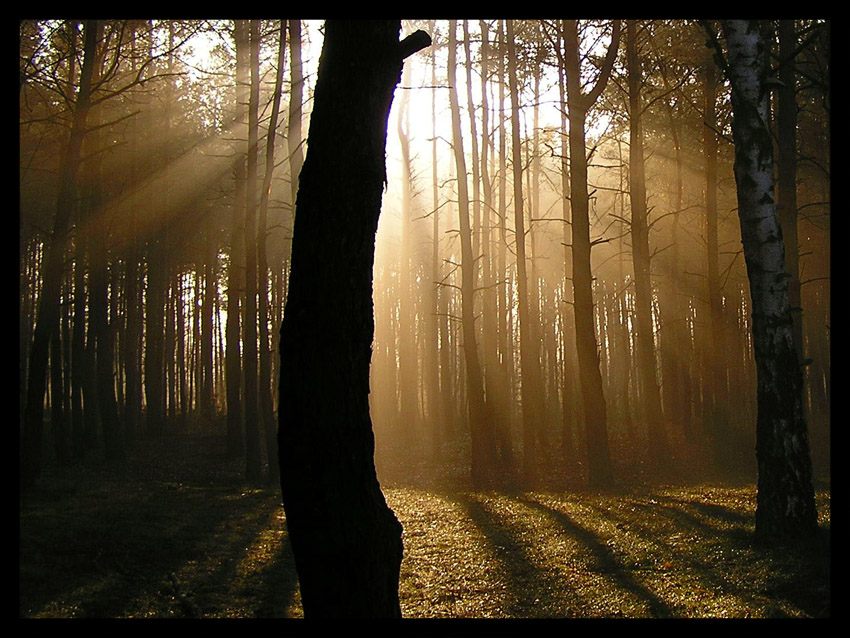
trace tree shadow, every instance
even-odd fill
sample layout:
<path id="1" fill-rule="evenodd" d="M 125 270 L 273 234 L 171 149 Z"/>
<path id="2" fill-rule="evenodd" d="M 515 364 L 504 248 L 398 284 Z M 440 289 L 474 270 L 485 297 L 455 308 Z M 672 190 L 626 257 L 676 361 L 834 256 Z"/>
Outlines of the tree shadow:
<path id="1" fill-rule="evenodd" d="M 500 572 L 504 575 L 509 591 L 504 612 L 506 616 L 514 618 L 540 617 L 540 610 L 551 610 L 559 602 L 552 595 L 555 585 L 548 574 L 538 568 L 531 559 L 524 543 L 514 537 L 509 529 L 496 514 L 492 513 L 478 500 L 468 495 L 447 495 L 446 497 L 459 506 L 482 533 L 487 541 Z"/>
<path id="2" fill-rule="evenodd" d="M 270 526 L 270 517 L 279 507 L 267 492 L 235 490 L 185 484 L 99 484 L 65 503 L 65 507 L 34 508 L 21 517 L 20 594 L 20 616 L 63 615 L 94 618 L 250 615 L 250 610 L 258 605 L 256 599 L 248 600 L 238 609 L 230 608 L 234 590 L 247 576 L 236 573 L 242 555 Z M 260 583 L 274 573 L 274 591 L 267 590 L 254 614 L 286 609 L 294 596 L 296 579 L 288 543 L 283 535 L 277 552 L 257 576 L 250 573 L 258 566 L 247 566 L 249 580 L 259 578 Z"/>
<path id="3" fill-rule="evenodd" d="M 621 562 L 600 536 L 596 534 L 567 514 L 530 498 L 525 497 L 516 499 L 524 504 L 539 511 L 556 522 L 565 533 L 579 542 L 594 560 L 590 568 L 608 580 L 616 587 L 628 593 L 645 605 L 651 617 L 669 617 L 674 615 L 674 610 L 663 600 L 650 591 L 633 577 L 629 568 Z"/>

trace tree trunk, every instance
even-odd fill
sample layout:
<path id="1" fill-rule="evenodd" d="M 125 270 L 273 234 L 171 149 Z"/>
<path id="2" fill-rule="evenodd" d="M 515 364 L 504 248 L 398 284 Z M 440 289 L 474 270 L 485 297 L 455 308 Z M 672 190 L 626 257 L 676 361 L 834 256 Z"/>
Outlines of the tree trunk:
<path id="1" fill-rule="evenodd" d="M 245 300 L 242 319 L 243 339 L 244 425 L 245 429 L 246 477 L 251 482 L 259 482 L 261 475 L 260 418 L 259 405 L 258 372 L 257 296 L 258 292 L 257 273 L 257 251 L 256 236 L 258 152 L 259 63 L 258 23 L 253 19 L 248 25 L 248 32 L 242 42 L 249 52 L 250 77 L 248 111 L 248 139 L 246 165 L 245 246 Z"/>
<path id="2" fill-rule="evenodd" d="M 234 165 L 235 188 L 231 222 L 230 261 L 228 268 L 225 364 L 227 415 L 227 448 L 229 456 L 236 457 L 244 452 L 242 382 L 241 331 L 241 309 L 243 305 L 244 256 L 245 157 L 241 154 L 238 141 L 236 145 Z M 240 118 L 247 102 L 247 59 L 244 42 L 245 36 L 245 25 L 243 20 L 234 20 L 234 40 L 236 44 L 236 108 Z"/>
<path id="3" fill-rule="evenodd" d="M 735 173 L 739 215 L 753 310 L 753 341 L 757 370 L 757 435 L 758 487 L 756 521 L 756 537 L 765 541 L 812 536 L 818 528 L 812 481 L 807 429 L 803 411 L 803 379 L 794 342 L 782 233 L 778 222 L 773 192 L 774 184 L 773 148 L 770 127 L 769 94 L 765 83 L 768 66 L 764 42 L 759 31 L 758 21 L 731 20 L 722 22 L 728 48 L 728 70 L 732 87 L 733 133 L 735 145 Z"/>
<path id="4" fill-rule="evenodd" d="M 495 444 L 493 428 L 484 394 L 483 379 L 478 351 L 474 304 L 474 291 L 477 278 L 477 261 L 473 251 L 466 166 L 461 134 L 460 111 L 456 89 L 456 78 L 455 74 L 457 41 L 455 36 L 456 22 L 451 20 L 449 30 L 448 77 L 452 127 L 452 144 L 457 174 L 458 196 L 458 210 L 461 250 L 461 319 L 471 441 L 471 469 L 473 481 L 476 485 L 483 485 L 490 480 L 494 466 Z"/>
<path id="5" fill-rule="evenodd" d="M 402 91 L 398 104 L 397 132 L 401 151 L 401 213 L 399 280 L 400 289 L 397 296 L 399 306 L 397 332 L 399 376 L 399 433 L 407 448 L 415 447 L 415 434 L 418 428 L 419 407 L 417 400 L 418 363 L 415 342 L 416 337 L 413 286 L 414 276 L 411 256 L 413 244 L 411 222 L 413 193 L 412 176 L 412 167 L 410 154 L 408 95 L 410 91 Z M 409 65 L 403 72 L 403 85 L 409 85 Z"/>
<path id="6" fill-rule="evenodd" d="M 632 252 L 635 283 L 636 334 L 635 334 L 639 381 L 641 390 L 643 410 L 649 437 L 649 456 L 657 470 L 669 465 L 670 451 L 663 417 L 656 371 L 656 361 L 652 309 L 652 291 L 648 215 L 646 199 L 646 184 L 642 126 L 641 79 L 637 47 L 637 25 L 630 19 L 627 23 L 627 63 L 629 107 L 629 184 L 631 211 Z"/>
<path id="7" fill-rule="evenodd" d="M 442 321 L 439 315 L 440 295 L 445 294 L 441 290 L 440 217 L 438 174 L 436 118 L 436 91 L 431 91 L 431 185 L 432 207 L 431 283 L 428 288 L 427 312 L 425 318 L 430 343 L 426 343 L 425 366 L 429 392 L 428 414 L 432 437 L 432 459 L 435 465 L 439 465 L 441 454 L 445 424 L 449 417 L 449 413 L 446 407 L 449 389 L 441 386 L 441 368 L 440 364 Z M 436 54 L 432 47 L 430 59 L 432 85 L 437 86 L 436 69 Z"/>
<path id="8" fill-rule="evenodd" d="M 517 273 L 517 287 L 520 339 L 521 397 L 523 417 L 523 478 L 527 486 L 533 486 L 537 479 L 537 430 L 543 417 L 540 396 L 540 360 L 538 346 L 532 323 L 538 319 L 530 308 L 529 277 L 527 270 L 525 217 L 522 186 L 522 165 L 519 108 L 519 94 L 516 65 L 516 52 L 514 41 L 513 20 L 507 20 L 506 25 L 509 86 L 511 103 L 513 182 L 514 194 L 514 215 L 516 239 Z"/>
<path id="9" fill-rule="evenodd" d="M 106 460 L 121 460 L 124 456 L 123 438 L 115 393 L 113 327 L 110 323 L 108 313 L 110 301 L 109 294 L 109 235 L 110 221 L 103 218 L 103 207 L 100 136 L 100 131 L 96 128 L 100 121 L 100 108 L 96 106 L 92 109 L 90 120 L 94 129 L 87 137 L 86 146 L 89 159 L 84 173 L 86 177 L 86 201 L 89 223 L 101 231 L 101 237 L 89 244 L 89 286 L 90 290 L 89 311 L 92 329 L 95 340 L 95 351 L 97 394 Z"/>
<path id="10" fill-rule="evenodd" d="M 290 86 L 287 137 L 289 155 L 291 220 L 294 225 L 295 206 L 298 187 L 298 178 L 303 162 L 303 150 L 302 146 L 303 136 L 302 128 L 303 106 L 303 88 L 304 84 L 301 49 L 301 20 L 293 19 L 288 21 L 290 56 Z"/>
<path id="11" fill-rule="evenodd" d="M 37 311 L 36 325 L 30 349 L 27 384 L 27 394 L 21 442 L 21 474 L 22 486 L 26 488 L 33 485 L 41 474 L 44 407 L 49 346 L 53 332 L 59 328 L 60 294 L 67 238 L 73 206 L 83 138 L 86 131 L 86 121 L 90 109 L 91 87 L 95 61 L 98 21 L 86 21 L 83 60 L 79 90 L 73 114 L 73 122 L 68 142 L 62 159 L 59 190 L 54 221 L 53 236 L 47 247 L 43 271 L 43 285 Z"/>
<path id="12" fill-rule="evenodd" d="M 263 432 L 269 467 L 268 483 L 279 483 L 279 472 L 276 447 L 276 430 L 274 422 L 274 406 L 272 394 L 272 385 L 271 340 L 269 332 L 269 268 L 267 254 L 267 226 L 268 208 L 274 164 L 276 134 L 282 89 L 286 42 L 286 30 L 283 22 L 281 22 L 275 83 L 271 112 L 266 140 L 265 168 L 260 197 L 258 216 L 257 242 L 259 280 L 260 284 L 258 305 L 259 317 L 259 363 L 260 403 Z"/>
<path id="13" fill-rule="evenodd" d="M 714 461 L 720 469 L 727 467 L 729 442 L 728 419 L 726 414 L 725 365 L 721 344 L 723 343 L 722 296 L 718 260 L 719 256 L 717 194 L 718 167 L 716 128 L 716 102 L 717 80 L 714 61 L 707 55 L 705 74 L 705 117 L 704 136 L 705 182 L 707 287 L 708 309 L 706 330 L 707 338 L 705 345 L 705 415 L 707 421 L 704 425 L 712 440 Z"/>
<path id="14" fill-rule="evenodd" d="M 585 122 L 587 111 L 601 92 L 610 72 L 610 66 L 606 64 L 593 90 L 587 96 L 581 93 L 580 62 L 577 23 L 568 19 L 565 23 L 565 60 L 567 72 L 571 179 L 572 239 L 572 262 L 577 356 L 585 421 L 589 485 L 599 487 L 610 484 L 613 479 L 607 429 L 607 411 L 603 388 L 594 322 L 587 166 L 585 142 Z M 619 22 L 615 22 L 613 39 L 608 51 L 608 59 L 616 52 L 619 38 Z"/>
<path id="15" fill-rule="evenodd" d="M 385 154 L 388 115 L 405 57 L 431 43 L 421 31 L 399 43 L 400 20 L 392 21 L 328 21 L 317 80 L 307 154 L 300 176 L 288 297 L 281 329 L 281 370 L 279 416 L 279 444 L 282 491 L 289 535 L 299 576 L 305 617 L 400 617 L 398 586 L 402 553 L 401 526 L 383 498 L 374 468 L 374 441 L 369 410 L 369 370 L 374 329 L 372 287 L 375 237 L 386 175 Z"/>
<path id="16" fill-rule="evenodd" d="M 777 180 L 777 210 L 783 235 L 788 277 L 789 299 L 792 311 L 793 331 L 798 358 L 802 365 L 804 358 L 802 303 L 801 299 L 797 221 L 797 144 L 796 140 L 797 118 L 795 59 L 797 42 L 794 20 L 779 20 L 779 77 L 781 84 L 777 93 L 777 121 L 778 143 Z"/>

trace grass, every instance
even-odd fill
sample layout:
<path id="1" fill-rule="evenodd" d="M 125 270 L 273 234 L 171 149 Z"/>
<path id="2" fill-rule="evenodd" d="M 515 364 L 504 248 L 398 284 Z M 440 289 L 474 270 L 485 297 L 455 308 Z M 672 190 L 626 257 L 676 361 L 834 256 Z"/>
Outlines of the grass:
<path id="1" fill-rule="evenodd" d="M 754 485 L 644 486 L 610 492 L 474 492 L 462 489 L 422 489 L 395 484 L 385 488 L 386 498 L 404 526 L 405 557 L 401 569 L 400 593 L 403 616 L 411 618 L 774 618 L 830 616 L 830 486 L 817 489 L 820 535 L 810 542 L 776 549 L 753 544 L 755 493 Z M 41 487 L 20 505 L 20 618 L 183 618 L 296 618 L 302 615 L 294 564 L 286 536 L 285 518 L 276 487 L 248 488 L 241 479 L 241 461 L 225 459 L 223 439 L 209 437 L 173 437 L 153 445 L 141 443 L 129 462 L 116 469 L 91 460 L 71 469 L 49 468 Z"/>

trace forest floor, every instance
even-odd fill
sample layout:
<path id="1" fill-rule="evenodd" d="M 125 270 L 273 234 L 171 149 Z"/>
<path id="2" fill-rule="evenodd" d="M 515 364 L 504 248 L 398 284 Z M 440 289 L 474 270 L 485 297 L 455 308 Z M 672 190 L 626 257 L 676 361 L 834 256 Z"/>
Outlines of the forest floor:
<path id="1" fill-rule="evenodd" d="M 830 484 L 818 483 L 819 536 L 811 542 L 771 549 L 754 544 L 755 485 L 719 483 L 633 486 L 605 492 L 584 491 L 476 492 L 460 488 L 412 487 L 393 481 L 383 485 L 387 500 L 404 526 L 405 554 L 401 570 L 400 593 L 402 612 L 406 618 L 605 618 L 830 617 Z M 249 487 L 242 479 L 242 461 L 225 459 L 222 437 L 170 436 L 155 443 L 141 441 L 120 468 L 93 459 L 66 469 L 47 467 L 41 485 L 20 502 L 19 618 L 296 618 L 302 616 L 297 578 L 286 534 L 285 519 L 277 487 Z"/>

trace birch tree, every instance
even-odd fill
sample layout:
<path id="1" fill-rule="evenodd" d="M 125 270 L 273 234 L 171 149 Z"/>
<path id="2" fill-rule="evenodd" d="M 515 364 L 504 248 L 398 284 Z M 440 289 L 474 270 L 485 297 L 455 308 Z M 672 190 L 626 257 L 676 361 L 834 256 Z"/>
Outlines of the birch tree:
<path id="1" fill-rule="evenodd" d="M 764 541 L 810 536 L 816 531 L 817 525 L 807 427 L 803 409 L 803 378 L 794 341 L 782 231 L 779 225 L 774 196 L 773 144 L 770 127 L 770 97 L 766 46 L 757 20 L 726 20 L 721 23 L 727 46 L 726 71 L 732 87 L 733 131 L 735 150 L 734 170 L 743 245 L 753 309 L 752 330 L 757 372 L 757 438 L 758 486 L 755 536 Z"/>

